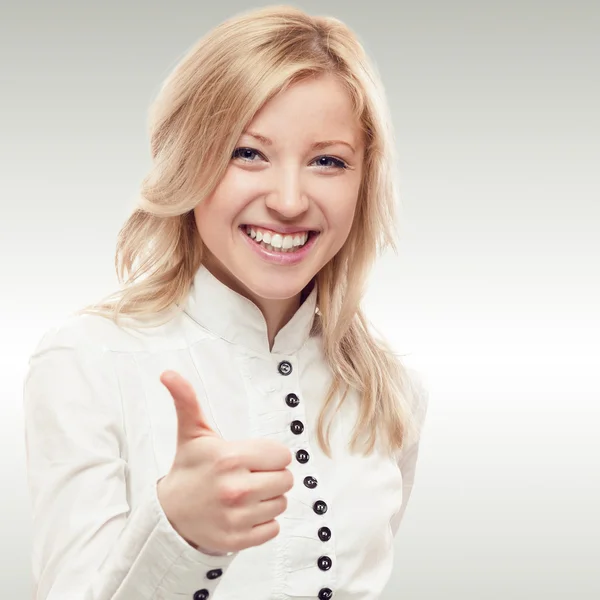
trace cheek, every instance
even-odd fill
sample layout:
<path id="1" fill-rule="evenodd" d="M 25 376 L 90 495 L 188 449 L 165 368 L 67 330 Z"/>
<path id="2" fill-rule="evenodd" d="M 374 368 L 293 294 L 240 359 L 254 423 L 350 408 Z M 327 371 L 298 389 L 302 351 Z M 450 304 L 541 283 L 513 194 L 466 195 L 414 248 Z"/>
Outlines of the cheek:
<path id="1" fill-rule="evenodd" d="M 322 187 L 319 193 L 320 203 L 330 229 L 335 230 L 338 235 L 345 236 L 350 232 L 356 209 L 359 187 L 359 182 L 349 178 L 345 181 L 335 181 L 326 186 Z"/>
<path id="2" fill-rule="evenodd" d="M 201 233 L 217 229 L 230 228 L 232 222 L 252 197 L 250 188 L 247 179 L 240 174 L 240 170 L 230 169 L 210 196 L 197 205 L 195 212 L 198 228 Z"/>

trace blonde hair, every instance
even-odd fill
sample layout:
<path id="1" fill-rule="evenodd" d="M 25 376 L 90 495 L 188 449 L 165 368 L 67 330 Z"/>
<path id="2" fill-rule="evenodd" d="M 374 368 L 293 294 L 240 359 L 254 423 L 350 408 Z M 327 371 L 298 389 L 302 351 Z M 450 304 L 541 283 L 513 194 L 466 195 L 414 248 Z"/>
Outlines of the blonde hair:
<path id="1" fill-rule="evenodd" d="M 284 6 L 270 7 L 244 13 L 220 24 L 194 46 L 165 81 L 150 111 L 150 135 L 153 166 L 142 183 L 139 203 L 118 234 L 115 263 L 121 289 L 100 302 L 78 311 L 106 316 L 118 322 L 120 316 L 144 319 L 164 314 L 166 318 L 188 296 L 195 274 L 202 263 L 203 245 L 194 220 L 194 207 L 214 190 L 226 170 L 237 141 L 255 114 L 269 99 L 303 77 L 334 73 L 348 90 L 365 139 L 363 174 L 354 222 L 345 245 L 317 275 L 319 312 L 315 316 L 314 333 L 322 335 L 324 354 L 334 376 L 318 421 L 318 439 L 323 451 L 331 457 L 329 440 L 332 418 L 346 398 L 351 386 L 360 392 L 359 414 L 349 446 L 355 451 L 361 441 L 364 453 L 370 454 L 378 442 L 391 452 L 404 447 L 407 438 L 416 433 L 409 373 L 384 340 L 375 338 L 360 305 L 369 272 L 380 250 L 395 249 L 396 200 L 393 139 L 390 120 L 382 86 L 359 41 L 349 28 L 334 17 L 313 17 L 297 9 Z M 335 410 L 331 413 L 335 397 L 341 389 Z"/>

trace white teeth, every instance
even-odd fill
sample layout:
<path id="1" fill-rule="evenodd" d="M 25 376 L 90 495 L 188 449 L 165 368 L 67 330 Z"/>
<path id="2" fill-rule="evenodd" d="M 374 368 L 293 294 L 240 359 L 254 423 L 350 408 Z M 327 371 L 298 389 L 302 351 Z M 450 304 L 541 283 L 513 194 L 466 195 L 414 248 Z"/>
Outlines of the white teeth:
<path id="1" fill-rule="evenodd" d="M 282 252 L 292 252 L 297 248 L 303 246 L 306 242 L 308 238 L 308 232 L 300 233 L 293 235 L 271 234 L 271 233 L 253 229 L 251 226 L 246 226 L 245 230 L 247 234 L 258 243 L 261 243 L 266 246 L 271 250 L 276 250 Z"/>

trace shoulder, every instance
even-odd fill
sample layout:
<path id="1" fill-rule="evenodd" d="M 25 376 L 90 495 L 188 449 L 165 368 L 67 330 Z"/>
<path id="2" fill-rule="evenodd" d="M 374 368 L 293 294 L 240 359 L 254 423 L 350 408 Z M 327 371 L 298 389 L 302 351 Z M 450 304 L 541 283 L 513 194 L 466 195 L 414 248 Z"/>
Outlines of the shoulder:
<path id="1" fill-rule="evenodd" d="M 34 349 L 32 357 L 59 349 L 70 349 L 98 355 L 110 352 L 152 352 L 170 348 L 174 349 L 186 347 L 197 338 L 201 336 L 201 332 L 190 328 L 185 315 L 179 313 L 165 323 L 154 325 L 145 324 L 132 319 L 124 319 L 118 324 L 111 319 L 97 314 L 82 313 L 71 315 L 44 331 Z"/>
<path id="2" fill-rule="evenodd" d="M 99 316 L 87 314 L 80 314 L 67 317 L 45 330 L 41 335 L 29 356 L 25 378 L 25 395 L 28 403 L 35 401 L 42 402 L 43 398 L 52 397 L 52 405 L 60 403 L 58 399 L 69 396 L 65 389 L 77 390 L 78 402 L 90 396 L 89 391 L 117 387 L 114 377 L 111 349 L 120 344 L 120 333 L 114 323 Z"/>
<path id="3" fill-rule="evenodd" d="M 33 352 L 34 357 L 54 350 L 65 349 L 75 350 L 80 349 L 101 352 L 133 345 L 133 339 L 127 330 L 115 324 L 112 320 L 98 315 L 86 314 L 77 314 L 68 317 L 50 327 L 43 332 Z"/>
<path id="4" fill-rule="evenodd" d="M 83 444 L 94 442 L 105 443 L 109 438 L 108 432 L 122 434 L 123 411 L 121 387 L 114 357 L 111 348 L 114 344 L 115 324 L 94 315 L 75 315 L 67 318 L 46 330 L 30 355 L 22 382 L 22 397 L 25 425 L 29 436 L 49 441 L 54 449 L 67 440 L 77 440 Z"/>

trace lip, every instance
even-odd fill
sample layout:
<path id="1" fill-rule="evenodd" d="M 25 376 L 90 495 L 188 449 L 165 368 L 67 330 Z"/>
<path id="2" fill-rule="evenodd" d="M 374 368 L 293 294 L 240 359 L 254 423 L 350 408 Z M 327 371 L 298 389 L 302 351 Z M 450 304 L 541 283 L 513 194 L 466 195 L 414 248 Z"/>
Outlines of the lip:
<path id="1" fill-rule="evenodd" d="M 290 234 L 303 233 L 308 231 L 319 233 L 318 230 L 307 228 L 300 228 L 296 226 L 283 226 L 285 225 L 271 226 L 263 225 L 256 223 L 245 223 L 240 226 L 243 228 L 249 226 L 256 229 L 259 229 L 281 234 Z"/>
<path id="2" fill-rule="evenodd" d="M 244 226 L 239 226 L 238 230 L 252 250 L 260 257 L 268 263 L 285 266 L 298 264 L 309 254 L 319 238 L 320 234 L 313 235 L 301 249 L 294 252 L 271 252 L 267 250 L 262 246 L 254 241 L 245 231 Z"/>

